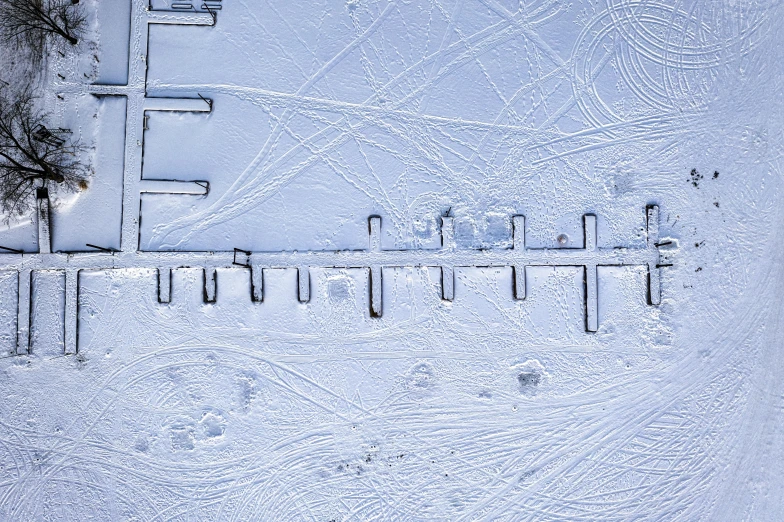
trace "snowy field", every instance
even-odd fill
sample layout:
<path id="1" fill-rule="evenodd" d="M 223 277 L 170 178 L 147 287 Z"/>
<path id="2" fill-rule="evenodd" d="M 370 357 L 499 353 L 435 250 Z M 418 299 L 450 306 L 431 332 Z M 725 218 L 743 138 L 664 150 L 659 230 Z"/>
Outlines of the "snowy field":
<path id="1" fill-rule="evenodd" d="M 78 51 L 51 57 L 41 90 L 56 127 L 70 128 L 92 170 L 88 190 L 37 200 L 37 210 L 0 227 L 0 489 L 0 521 L 237 521 L 496 520 L 523 521 L 784 521 L 784 326 L 783 167 L 784 7 L 771 0 L 263 0 L 259 1 L 83 0 L 90 26 Z"/>

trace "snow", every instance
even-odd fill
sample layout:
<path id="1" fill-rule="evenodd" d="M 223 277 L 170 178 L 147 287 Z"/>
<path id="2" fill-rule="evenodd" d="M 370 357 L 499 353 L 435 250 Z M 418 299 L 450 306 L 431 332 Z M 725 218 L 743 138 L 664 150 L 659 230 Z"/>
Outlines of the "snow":
<path id="1" fill-rule="evenodd" d="M 8 248 L 30 252 L 36 251 L 38 247 L 37 236 L 37 225 L 30 216 L 24 216 L 11 222 L 3 223 L 0 227 L 0 246 Z"/>
<path id="2" fill-rule="evenodd" d="M 97 37 L 99 62 L 97 67 L 98 71 L 95 83 L 114 85 L 125 85 L 128 81 L 129 46 L 130 38 L 130 24 L 131 2 L 124 0 L 101 0 L 93 4 L 97 20 L 96 28 L 98 33 Z"/>
<path id="3" fill-rule="evenodd" d="M 63 107 L 59 126 L 75 129 L 75 138 L 86 148 L 85 155 L 95 173 L 89 188 L 76 198 L 68 198 L 54 209 L 52 227 L 53 233 L 53 250 L 58 251 L 84 251 L 95 250 L 87 244 L 116 249 L 120 248 L 120 238 L 122 202 L 123 153 L 125 145 L 124 129 L 126 110 L 126 99 L 121 97 L 97 97 L 90 95 L 84 95 L 74 99 L 68 97 L 61 103 Z"/>
<path id="4" fill-rule="evenodd" d="M 754 2 L 502 1 L 223 2 L 215 23 L 207 12 L 172 11 L 172 2 L 101 3 L 83 1 L 95 16 L 84 56 L 52 60 L 45 98 L 58 124 L 73 129 L 94 169 L 86 191 L 51 197 L 53 254 L 39 252 L 36 214 L 0 229 L 0 245 L 28 253 L 0 253 L 0 419 L 0 520 L 784 520 L 781 418 L 784 267 L 781 158 L 781 7 Z"/>

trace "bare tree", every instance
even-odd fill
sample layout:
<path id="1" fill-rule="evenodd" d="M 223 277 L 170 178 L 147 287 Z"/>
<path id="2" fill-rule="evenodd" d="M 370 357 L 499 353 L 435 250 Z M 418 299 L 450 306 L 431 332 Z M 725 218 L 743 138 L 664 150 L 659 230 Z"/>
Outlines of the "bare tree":
<path id="1" fill-rule="evenodd" d="M 66 42 L 72 45 L 76 45 L 86 25 L 86 20 L 83 9 L 77 0 L 0 0 L 0 41 L 15 50 L 28 52 L 35 65 L 40 62 L 50 48 L 60 48 Z"/>
<path id="2" fill-rule="evenodd" d="M 86 186 L 87 169 L 80 163 L 79 154 L 82 149 L 78 144 L 68 143 L 66 139 L 46 127 L 47 114 L 35 107 L 38 101 L 27 87 L 15 94 L 0 89 L 0 206 L 7 214 L 7 218 L 23 213 L 30 209 L 34 202 L 32 195 L 37 188 L 71 191 Z"/>

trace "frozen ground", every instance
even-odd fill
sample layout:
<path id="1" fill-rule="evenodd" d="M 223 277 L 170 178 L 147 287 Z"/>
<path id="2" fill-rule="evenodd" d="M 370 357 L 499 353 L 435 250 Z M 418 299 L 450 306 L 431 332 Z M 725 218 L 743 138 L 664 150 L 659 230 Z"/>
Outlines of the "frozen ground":
<path id="1" fill-rule="evenodd" d="M 778 2 L 605 0 L 576 2 L 446 1 L 249 2 L 224 0 L 217 15 L 175 9 L 176 2 L 88 2 L 92 29 L 81 55 L 53 60 L 45 87 L 56 121 L 86 143 L 94 171 L 88 191 L 51 200 L 51 229 L 35 214 L 0 230 L 0 245 L 27 252 L 0 254 L 0 374 L 0 520 L 541 520 L 784 521 L 782 344 L 784 283 L 782 185 L 782 8 Z"/>

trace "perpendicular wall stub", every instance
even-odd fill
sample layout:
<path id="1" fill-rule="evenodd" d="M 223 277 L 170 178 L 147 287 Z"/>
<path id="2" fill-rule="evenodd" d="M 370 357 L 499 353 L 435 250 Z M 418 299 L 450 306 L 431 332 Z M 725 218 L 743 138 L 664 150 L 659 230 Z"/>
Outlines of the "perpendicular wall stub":
<path id="1" fill-rule="evenodd" d="M 157 270 L 158 280 L 158 303 L 167 304 L 171 302 L 171 292 L 172 270 L 171 268 L 160 268 Z"/>
<path id="2" fill-rule="evenodd" d="M 441 216 L 441 245 L 444 250 L 454 250 L 456 246 L 454 231 L 454 218 L 450 216 Z"/>
<path id="3" fill-rule="evenodd" d="M 48 196 L 48 191 L 45 189 L 38 189 L 37 200 L 38 239 L 39 253 L 46 254 L 51 253 L 51 231 L 50 202 Z"/>
<path id="4" fill-rule="evenodd" d="M 306 303 L 310 301 L 310 276 L 309 267 L 305 266 L 300 266 L 298 269 L 298 300 L 302 303 Z"/>
<path id="5" fill-rule="evenodd" d="M 586 332 L 596 332 L 598 329 L 598 291 L 597 268 L 598 267 L 594 264 L 584 266 L 585 295 L 586 311 Z"/>
<path id="6" fill-rule="evenodd" d="M 383 285 L 382 278 L 382 267 L 377 265 L 370 267 L 369 272 L 370 312 L 371 317 L 381 317 L 382 313 L 382 289 Z"/>
<path id="7" fill-rule="evenodd" d="M 647 290 L 648 304 L 653 305 L 659 305 L 661 302 L 661 265 L 660 255 L 658 247 L 659 235 L 659 207 L 656 205 L 650 205 L 646 207 L 646 239 L 648 251 L 652 254 L 648 264 L 648 288 Z"/>
<path id="8" fill-rule="evenodd" d="M 206 267 L 203 269 L 204 281 L 204 303 L 215 303 L 217 296 L 217 272 L 215 267 Z"/>
<path id="9" fill-rule="evenodd" d="M 79 297 L 79 269 L 66 269 L 65 296 L 65 321 L 64 323 L 65 355 L 72 355 L 78 353 L 78 327 Z"/>
<path id="10" fill-rule="evenodd" d="M 17 322 L 16 355 L 24 355 L 29 353 L 30 341 L 30 322 L 31 314 L 32 270 L 22 270 L 18 272 L 17 316 Z"/>
<path id="11" fill-rule="evenodd" d="M 584 238 L 584 249 L 588 251 L 596 250 L 597 246 L 597 217 L 593 214 L 583 214 Z"/>
<path id="12" fill-rule="evenodd" d="M 525 233 L 525 216 L 521 215 L 512 215 L 512 246 L 513 250 L 518 251 L 524 254 L 526 248 Z M 513 297 L 517 300 L 523 300 L 526 296 L 526 268 L 524 264 L 516 264 L 512 266 L 513 289 Z"/>
<path id="13" fill-rule="evenodd" d="M 376 215 L 368 217 L 369 248 L 369 250 L 373 252 L 377 252 L 381 250 L 381 217 Z"/>
<path id="14" fill-rule="evenodd" d="M 251 301 L 260 303 L 263 302 L 264 290 L 264 279 L 262 266 L 258 265 L 251 265 L 250 269 L 251 271 Z"/>
<path id="15" fill-rule="evenodd" d="M 446 301 L 454 301 L 454 271 L 453 267 L 443 266 L 441 268 L 441 279 L 442 299 Z"/>
<path id="16" fill-rule="evenodd" d="M 597 265 L 592 263 L 584 265 L 585 301 L 586 332 L 594 332 L 598 331 L 598 282 Z M 597 219 L 595 215 L 586 213 L 583 217 L 584 239 L 584 250 L 591 252 L 597 250 Z"/>
<path id="17" fill-rule="evenodd" d="M 526 269 L 524 265 L 515 265 L 512 267 L 513 287 L 513 297 L 517 300 L 524 300 L 526 297 Z"/>
<path id="18" fill-rule="evenodd" d="M 526 248 L 525 239 L 525 216 L 521 215 L 514 215 L 512 218 L 513 244 L 513 249 L 518 250 L 523 250 Z"/>
<path id="19" fill-rule="evenodd" d="M 658 205 L 648 205 L 646 208 L 646 229 L 647 233 L 646 238 L 648 248 L 655 247 L 659 239 L 659 209 Z"/>
<path id="20" fill-rule="evenodd" d="M 442 249 L 451 251 L 456 249 L 456 244 L 454 232 L 454 218 L 451 216 L 441 216 L 441 237 Z M 441 283 L 442 299 L 448 301 L 454 300 L 454 275 L 452 266 L 441 266 Z"/>

